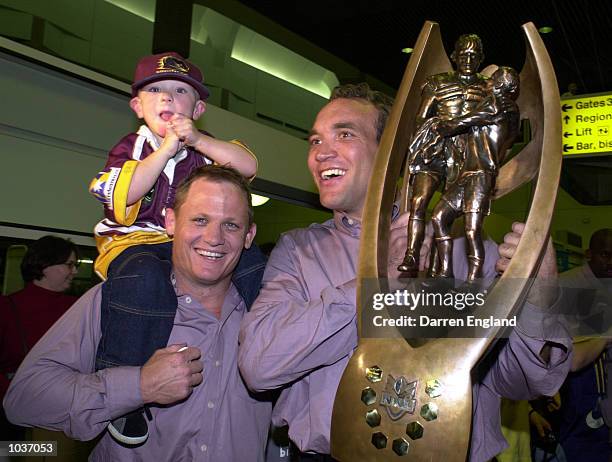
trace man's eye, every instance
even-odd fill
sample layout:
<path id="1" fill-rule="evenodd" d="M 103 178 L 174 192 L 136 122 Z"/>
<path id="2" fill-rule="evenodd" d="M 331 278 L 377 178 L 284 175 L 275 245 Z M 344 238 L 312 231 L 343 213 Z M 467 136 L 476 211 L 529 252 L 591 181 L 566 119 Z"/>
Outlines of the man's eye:
<path id="1" fill-rule="evenodd" d="M 194 218 L 193 221 L 196 225 L 203 225 L 207 224 L 207 219 L 202 217 L 196 217 L 198 218 Z"/>
<path id="2" fill-rule="evenodd" d="M 160 88 L 158 87 L 148 87 L 146 91 L 154 93 L 160 92 Z"/>
<path id="3" fill-rule="evenodd" d="M 230 230 L 235 230 L 239 229 L 239 226 L 237 224 L 233 223 L 229 222 L 231 223 L 225 223 L 225 227 Z"/>
<path id="4" fill-rule="evenodd" d="M 317 138 L 312 138 L 309 140 L 309 144 L 312 145 L 317 145 L 321 144 L 321 140 Z"/>
<path id="5" fill-rule="evenodd" d="M 349 138 L 353 137 L 353 134 L 350 132 L 346 131 L 339 133 L 339 138 Z"/>
<path id="6" fill-rule="evenodd" d="M 177 93 L 183 94 L 186 94 L 187 93 L 187 89 L 181 87 L 181 88 L 176 89 Z"/>

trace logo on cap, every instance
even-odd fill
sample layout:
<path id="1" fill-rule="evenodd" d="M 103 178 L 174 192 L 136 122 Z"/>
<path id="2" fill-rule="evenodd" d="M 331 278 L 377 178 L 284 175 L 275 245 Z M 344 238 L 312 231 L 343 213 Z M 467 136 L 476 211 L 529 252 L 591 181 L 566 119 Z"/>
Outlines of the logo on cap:
<path id="1" fill-rule="evenodd" d="M 164 56 L 159 59 L 157 67 L 155 73 L 175 72 L 183 74 L 188 74 L 189 70 L 189 66 L 182 60 L 173 56 Z"/>

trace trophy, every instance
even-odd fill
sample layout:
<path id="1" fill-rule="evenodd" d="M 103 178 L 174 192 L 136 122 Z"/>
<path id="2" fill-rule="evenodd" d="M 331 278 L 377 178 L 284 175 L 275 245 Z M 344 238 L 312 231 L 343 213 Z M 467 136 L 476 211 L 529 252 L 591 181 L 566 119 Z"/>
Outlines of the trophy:
<path id="1" fill-rule="evenodd" d="M 369 306 L 373 294 L 389 291 L 386 271 L 390 223 L 399 175 L 403 172 L 401 210 L 405 211 L 425 206 L 441 182 L 446 181 L 443 204 L 434 208 L 434 224 L 438 256 L 432 272 L 442 276 L 452 276 L 447 242 L 450 223 L 462 212 L 466 214 L 466 227 L 477 233 L 491 199 L 502 197 L 530 180 L 534 183 L 532 202 L 524 233 L 510 265 L 488 294 L 483 308 L 497 319 L 506 319 L 516 314 L 527 294 L 545 250 L 561 169 L 561 118 L 558 89 L 552 64 L 535 26 L 531 22 L 522 26 L 526 41 L 526 59 L 518 85 L 516 72 L 509 68 L 486 68 L 482 77 L 476 72 L 483 54 L 477 36 L 461 36 L 452 55 L 458 70 L 453 69 L 443 47 L 438 24 L 426 22 L 417 40 L 380 143 L 364 209 L 358 273 L 357 311 L 359 342 L 340 382 L 333 409 L 331 443 L 332 456 L 340 461 L 371 461 L 396 460 L 399 455 L 413 461 L 465 461 L 468 455 L 472 414 L 472 395 L 471 370 L 493 345 L 501 328 L 493 326 L 480 338 L 405 339 L 398 330 L 388 338 L 363 338 L 362 314 Z M 532 138 L 517 155 L 506 161 L 504 156 L 518 129 L 519 119 L 529 119 Z M 415 269 L 413 250 L 419 241 L 420 217 L 417 213 L 409 224 L 409 247 L 403 264 L 409 272 Z M 435 100 L 436 92 L 444 84 L 458 100 L 472 98 L 476 102 L 468 108 L 454 102 L 435 102 L 435 111 L 425 93 L 430 90 Z M 478 74 L 467 98 L 451 80 L 456 73 Z M 470 252 L 470 278 L 477 279 L 482 260 L 477 237 Z M 492 136 L 500 143 L 486 154 L 469 145 L 481 136 Z M 489 166 L 484 175 L 473 175 L 470 162 Z M 499 100 L 488 105 L 486 98 Z"/>
<path id="2" fill-rule="evenodd" d="M 520 82 L 518 73 L 510 67 L 496 68 L 490 78 L 477 72 L 484 57 L 481 40 L 476 34 L 465 34 L 458 39 L 451 57 L 457 69 L 428 77 L 423 87 L 421 102 L 416 118 L 417 128 L 408 149 L 410 219 L 408 226 L 408 246 L 404 259 L 398 270 L 416 277 L 419 267 L 419 253 L 425 232 L 425 212 L 434 192 L 444 183 L 444 191 L 433 212 L 432 222 L 435 234 L 435 244 L 429 271 L 429 277 L 453 278 L 451 226 L 459 215 L 464 216 L 468 266 L 467 283 L 473 283 L 481 277 L 484 258 L 484 245 L 482 237 L 483 218 L 489 213 L 492 194 L 494 190 L 497 173 L 519 132 L 520 116 L 516 100 L 519 94 Z"/>

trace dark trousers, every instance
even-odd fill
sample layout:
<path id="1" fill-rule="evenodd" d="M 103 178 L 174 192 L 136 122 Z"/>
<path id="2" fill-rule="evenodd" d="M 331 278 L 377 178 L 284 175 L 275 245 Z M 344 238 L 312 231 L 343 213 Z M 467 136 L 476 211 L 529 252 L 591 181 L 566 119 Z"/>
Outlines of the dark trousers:
<path id="1" fill-rule="evenodd" d="M 158 244 L 132 246 L 121 253 L 110 265 L 107 278 L 102 287 L 101 316 L 101 337 L 96 356 L 96 370 L 117 366 L 142 366 L 156 350 L 166 346 L 172 329 L 177 307 L 177 298 L 170 279 L 172 268 L 171 260 L 172 250 L 172 242 Z M 249 310 L 259 291 L 267 257 L 253 244 L 250 249 L 244 249 L 232 279 Z"/>

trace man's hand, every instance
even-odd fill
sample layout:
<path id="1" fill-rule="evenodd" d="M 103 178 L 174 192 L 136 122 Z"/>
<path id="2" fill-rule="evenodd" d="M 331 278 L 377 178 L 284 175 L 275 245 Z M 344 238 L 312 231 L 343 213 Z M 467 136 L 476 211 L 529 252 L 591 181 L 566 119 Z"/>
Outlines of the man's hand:
<path id="1" fill-rule="evenodd" d="M 558 293 L 557 280 L 558 276 L 555 253 L 550 237 L 547 243 L 546 253 L 543 258 L 535 280 L 529 292 L 527 300 L 532 304 L 544 308 L 550 307 L 556 300 Z M 500 257 L 496 264 L 496 270 L 501 273 L 507 269 L 516 252 L 517 247 L 525 228 L 525 223 L 514 222 L 512 226 L 512 231 L 504 236 L 504 242 L 498 246 Z"/>
<path id="2" fill-rule="evenodd" d="M 169 123 L 181 142 L 189 146 L 195 146 L 202 135 L 196 127 L 192 119 L 184 115 L 176 113 L 172 117 Z"/>
<path id="3" fill-rule="evenodd" d="M 561 408 L 561 399 L 560 394 L 558 391 L 554 396 L 547 398 L 546 403 L 546 407 L 547 411 L 551 413 L 557 411 Z"/>
<path id="4" fill-rule="evenodd" d="M 165 348 L 156 351 L 141 369 L 140 380 L 141 395 L 144 403 L 172 404 L 189 396 L 195 386 L 199 385 L 203 379 L 202 373 L 203 365 L 199 359 L 201 355 L 200 350 L 194 347 L 189 347 L 179 352 L 185 345 L 171 345 Z"/>
<path id="5" fill-rule="evenodd" d="M 536 430 L 538 434 L 541 438 L 546 438 L 547 434 L 552 433 L 552 427 L 550 423 L 544 417 L 534 410 L 533 412 L 530 412 L 529 417 L 530 423 Z"/>

